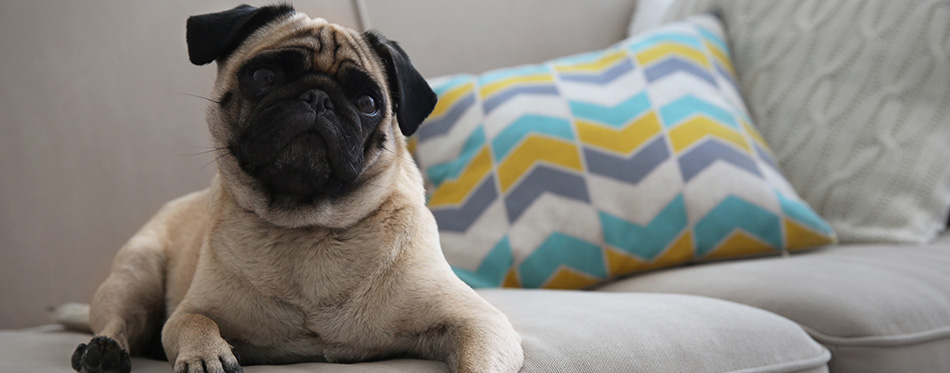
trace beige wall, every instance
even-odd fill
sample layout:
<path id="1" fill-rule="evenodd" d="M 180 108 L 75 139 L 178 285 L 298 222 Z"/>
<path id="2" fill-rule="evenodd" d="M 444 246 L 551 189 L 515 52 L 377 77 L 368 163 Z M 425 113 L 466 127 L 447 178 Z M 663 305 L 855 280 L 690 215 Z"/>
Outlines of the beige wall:
<path id="1" fill-rule="evenodd" d="M 186 16 L 234 7 L 237 1 L 59 1 L 5 0 L 0 3 L 0 328 L 24 327 L 47 322 L 44 308 L 67 301 L 87 302 L 98 283 L 106 277 L 113 254 L 166 200 L 206 186 L 215 169 L 210 154 L 194 154 L 206 151 L 209 142 L 204 120 L 205 101 L 188 95 L 206 95 L 212 85 L 213 67 L 189 65 L 183 36 Z M 403 45 L 423 73 L 429 77 L 454 72 L 476 72 L 517 63 L 537 62 L 556 56 L 601 48 L 621 39 L 633 7 L 634 0 L 587 1 L 565 0 L 502 0 L 453 2 L 434 0 L 366 0 L 368 23 Z M 356 3 L 349 0 L 295 2 L 298 10 L 355 28 L 360 26 Z M 246 1 L 258 5 L 271 1 Z"/>

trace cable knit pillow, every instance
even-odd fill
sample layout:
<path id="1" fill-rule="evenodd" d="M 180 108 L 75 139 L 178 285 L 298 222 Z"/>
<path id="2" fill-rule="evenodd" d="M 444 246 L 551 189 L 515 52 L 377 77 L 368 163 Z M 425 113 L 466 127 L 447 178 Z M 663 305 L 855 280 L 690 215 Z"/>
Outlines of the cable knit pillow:
<path id="1" fill-rule="evenodd" d="M 459 276 L 474 287 L 580 288 L 632 272 L 674 265 L 696 260 L 766 254 L 830 243 L 835 239 L 831 228 L 799 198 L 776 168 L 769 148 L 753 127 L 734 84 L 728 49 L 717 17 L 699 16 L 626 40 L 605 50 L 553 60 L 543 64 L 431 80 L 441 100 L 411 142 L 427 182 L 430 206 L 438 222 L 444 254 Z"/>
<path id="2" fill-rule="evenodd" d="M 842 242 L 886 241 L 923 243 L 931 240 L 945 228 L 950 205 L 950 11 L 950 0 L 917 0 L 910 2 L 887 0 L 838 1 L 816 0 L 688 0 L 675 3 L 665 16 L 671 19 L 716 9 L 725 17 L 729 42 L 734 46 L 738 80 L 751 114 L 766 140 L 772 145 L 780 165 L 798 192 L 833 226 Z"/>

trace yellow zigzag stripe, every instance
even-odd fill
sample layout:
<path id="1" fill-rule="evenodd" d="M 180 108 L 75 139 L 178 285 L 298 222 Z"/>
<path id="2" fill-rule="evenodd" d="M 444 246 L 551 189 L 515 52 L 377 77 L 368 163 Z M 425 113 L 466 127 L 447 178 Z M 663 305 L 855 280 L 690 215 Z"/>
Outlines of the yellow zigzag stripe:
<path id="1" fill-rule="evenodd" d="M 742 135 L 704 116 L 700 116 L 687 121 L 668 132 L 675 152 L 678 154 L 684 149 L 688 147 L 697 141 L 708 136 L 713 136 L 729 142 L 743 149 L 750 154 L 752 153 L 750 147 Z"/>
<path id="2" fill-rule="evenodd" d="M 433 207 L 444 205 L 459 205 L 485 177 L 490 171 L 492 167 L 492 161 L 488 147 L 483 147 L 463 172 L 456 180 L 444 182 L 433 192 L 428 204 Z"/>
<path id="3" fill-rule="evenodd" d="M 805 226 L 797 223 L 790 219 L 784 217 L 783 221 L 785 230 L 786 242 L 786 247 L 791 251 L 802 249 L 812 248 L 826 245 L 834 243 L 835 239 L 813 231 Z"/>
<path id="4" fill-rule="evenodd" d="M 733 75 L 735 75 L 730 59 L 725 53 L 725 52 L 714 45 L 708 42 L 704 42 L 704 44 L 711 53 L 715 59 Z"/>
<path id="5" fill-rule="evenodd" d="M 632 255 L 609 247 L 605 248 L 605 258 L 608 269 L 609 277 L 615 277 L 631 273 L 667 267 L 685 263 L 693 259 L 695 254 L 691 231 L 687 230 L 684 233 L 666 248 L 664 252 L 660 255 L 652 262 L 647 262 Z"/>
<path id="6" fill-rule="evenodd" d="M 628 154 L 639 147 L 649 139 L 662 130 L 662 128 L 654 112 L 650 111 L 647 115 L 633 121 L 624 128 L 619 130 L 582 120 L 578 120 L 575 122 L 579 137 L 583 143 L 610 150 L 622 154 Z"/>
<path id="7" fill-rule="evenodd" d="M 621 60 L 627 57 L 626 51 L 622 50 L 615 51 L 617 52 L 610 53 L 595 61 L 585 63 L 573 64 L 557 65 L 556 70 L 560 72 L 586 72 L 595 73 L 599 72 Z"/>
<path id="8" fill-rule="evenodd" d="M 646 50 L 636 55 L 637 60 L 643 67 L 657 60 L 665 58 L 672 54 L 674 54 L 689 59 L 701 65 L 707 69 L 711 68 L 709 62 L 704 54 L 700 51 L 694 48 L 675 43 L 663 43 Z"/>
<path id="9" fill-rule="evenodd" d="M 582 165 L 580 155 L 577 148 L 574 144 L 549 138 L 533 135 L 528 137 L 513 151 L 506 158 L 498 167 L 498 175 L 502 191 L 506 192 L 517 180 L 537 162 L 545 162 L 558 165 L 578 171 L 582 171 Z"/>
<path id="10" fill-rule="evenodd" d="M 594 285 L 602 281 L 601 280 L 582 273 L 567 267 L 562 266 L 557 269 L 553 275 L 551 275 L 542 287 L 548 289 L 578 289 Z"/>
<path id="11" fill-rule="evenodd" d="M 740 230 L 736 230 L 725 240 L 703 257 L 705 259 L 718 259 L 731 258 L 760 255 L 775 253 L 778 249 L 772 247 L 763 241 L 749 235 Z"/>
<path id="12" fill-rule="evenodd" d="M 455 104 L 460 98 L 464 97 L 473 89 L 474 85 L 473 83 L 467 83 L 453 89 L 446 93 L 441 97 L 438 100 L 437 104 L 430 115 L 430 118 L 434 118 L 440 116 Z"/>
<path id="13" fill-rule="evenodd" d="M 743 127 L 753 140 L 758 143 L 761 148 L 767 151 L 771 152 L 770 148 L 761 135 L 756 129 L 744 120 L 740 120 Z"/>
<path id="14" fill-rule="evenodd" d="M 481 88 L 480 93 L 481 97 L 485 98 L 494 94 L 512 85 L 519 84 L 544 83 L 554 83 L 554 78 L 549 74 L 540 74 L 538 75 L 518 76 L 497 81 L 486 85 Z"/>

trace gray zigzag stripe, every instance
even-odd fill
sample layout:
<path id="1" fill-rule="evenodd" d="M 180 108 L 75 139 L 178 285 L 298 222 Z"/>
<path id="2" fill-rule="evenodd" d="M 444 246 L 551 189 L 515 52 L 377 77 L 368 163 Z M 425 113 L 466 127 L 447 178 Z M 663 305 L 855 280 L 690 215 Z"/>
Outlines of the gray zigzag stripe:
<path id="1" fill-rule="evenodd" d="M 714 77 L 704 70 L 691 63 L 684 61 L 679 58 L 674 57 L 649 67 L 644 71 L 647 78 L 648 82 L 653 82 L 666 76 L 681 71 L 686 72 L 706 81 L 712 85 L 717 86 Z"/>
<path id="2" fill-rule="evenodd" d="M 518 95 L 525 94 L 554 95 L 558 95 L 559 93 L 556 87 L 546 82 L 545 85 L 523 85 L 510 88 L 485 100 L 483 106 L 486 114 L 491 112 L 506 101 Z"/>
<path id="3" fill-rule="evenodd" d="M 774 159 L 764 150 L 756 143 L 754 143 L 754 147 L 759 158 L 763 160 L 769 166 L 780 174 L 782 173 L 779 167 L 775 163 Z"/>
<path id="4" fill-rule="evenodd" d="M 588 194 L 586 183 L 583 177 L 574 173 L 559 170 L 539 163 L 516 187 L 509 191 L 505 197 L 505 207 L 511 224 L 515 223 L 522 213 L 535 202 L 537 198 L 546 193 L 552 193 L 586 202 L 590 200 Z"/>
<path id="5" fill-rule="evenodd" d="M 738 84 L 733 79 L 731 74 L 718 63 L 715 63 L 715 65 L 717 72 L 727 80 L 736 91 L 740 90 L 739 89 Z"/>
<path id="6" fill-rule="evenodd" d="M 459 232 L 465 233 L 471 226 L 491 204 L 498 197 L 494 180 L 494 176 L 490 175 L 489 177 L 485 178 L 475 192 L 471 194 L 462 206 L 456 207 L 433 208 L 432 212 L 436 219 L 439 229 L 444 231 Z"/>
<path id="7" fill-rule="evenodd" d="M 670 153 L 663 136 L 659 137 L 643 147 L 631 157 L 627 158 L 615 156 L 585 146 L 584 153 L 588 169 L 590 172 L 633 184 L 637 184 L 658 166 L 669 158 Z"/>
<path id="8" fill-rule="evenodd" d="M 470 94 L 455 104 L 445 115 L 440 118 L 427 121 L 424 125 L 419 128 L 418 132 L 419 140 L 424 141 L 430 138 L 447 133 L 454 125 L 466 110 L 475 103 L 475 97 L 474 92 Z"/>
<path id="9" fill-rule="evenodd" d="M 679 157 L 679 163 L 685 181 L 687 182 L 698 173 L 705 169 L 711 164 L 719 160 L 725 161 L 760 177 L 762 176 L 755 163 L 750 157 L 734 149 L 715 140 L 707 140 L 702 144 L 695 147 Z"/>
<path id="10" fill-rule="evenodd" d="M 561 74 L 561 79 L 565 81 L 571 81 L 596 84 L 602 85 L 610 82 L 628 72 L 634 69 L 632 62 L 628 59 L 625 59 L 611 68 L 598 74 L 582 73 Z"/>

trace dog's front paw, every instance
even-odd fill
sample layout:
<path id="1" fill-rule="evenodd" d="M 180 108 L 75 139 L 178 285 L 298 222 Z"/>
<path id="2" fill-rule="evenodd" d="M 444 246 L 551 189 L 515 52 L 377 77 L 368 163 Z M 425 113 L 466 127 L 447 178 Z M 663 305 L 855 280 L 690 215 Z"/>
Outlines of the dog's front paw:
<path id="1" fill-rule="evenodd" d="M 243 373 L 243 370 L 239 363 L 236 350 L 231 349 L 213 348 L 206 351 L 200 351 L 184 352 L 178 356 L 174 368 L 176 373 Z"/>
<path id="2" fill-rule="evenodd" d="M 81 373 L 129 373 L 131 370 L 131 361 L 128 352 L 120 347 L 116 341 L 107 337 L 99 336 L 92 339 L 89 344 L 80 344 L 74 352 L 71 359 L 71 363 L 74 370 Z"/>
<path id="3" fill-rule="evenodd" d="M 511 326 L 507 320 L 499 317 L 493 320 L 472 324 L 467 331 L 463 330 L 457 343 L 458 347 L 457 354 L 457 366 L 454 373 L 481 373 L 485 372 L 500 373 L 516 373 L 522 368 L 524 360 L 524 353 L 521 343 L 521 337 Z"/>

